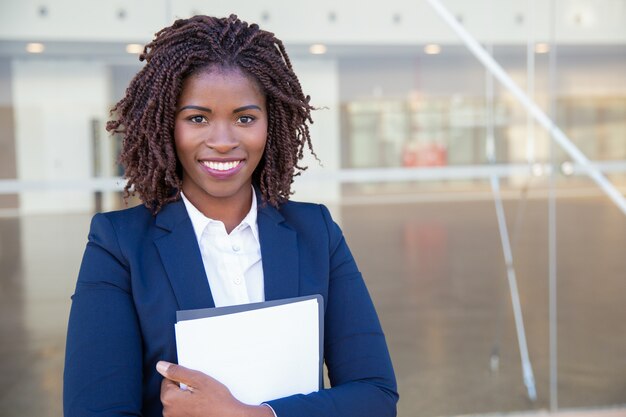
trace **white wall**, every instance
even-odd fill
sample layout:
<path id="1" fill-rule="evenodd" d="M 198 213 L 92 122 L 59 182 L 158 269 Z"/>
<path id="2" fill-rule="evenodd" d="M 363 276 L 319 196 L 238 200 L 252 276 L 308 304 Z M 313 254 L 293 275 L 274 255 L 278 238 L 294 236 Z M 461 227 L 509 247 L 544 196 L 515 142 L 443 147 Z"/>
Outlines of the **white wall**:
<path id="1" fill-rule="evenodd" d="M 12 79 L 15 122 L 17 171 L 19 180 L 73 181 L 92 177 L 93 162 L 91 123 L 92 119 L 105 120 L 107 113 L 107 89 L 108 75 L 105 67 L 102 63 L 82 61 L 19 60 L 12 62 Z M 86 191 L 31 191 L 20 193 L 20 209 L 23 214 L 50 212 L 85 212 L 93 209 L 93 193 Z"/>
<path id="2" fill-rule="evenodd" d="M 151 38 L 155 31 L 171 22 L 166 16 L 166 0 L 105 1 L 91 0 L 2 0 L 0 4 L 0 39 L 40 41 L 65 40 L 80 41 L 144 41 Z M 118 13 L 124 9 L 125 17 L 121 20 Z M 45 14 L 40 13 L 43 7 Z"/>
<path id="3" fill-rule="evenodd" d="M 221 16 L 236 13 L 246 20 L 260 23 L 263 28 L 276 32 L 287 43 L 325 42 L 331 44 L 411 44 L 425 42 L 458 43 L 456 36 L 442 22 L 425 0 L 390 0 L 364 3 L 358 0 L 320 0 L 316 1 L 276 0 L 265 2 L 254 0 L 241 0 L 235 3 L 224 0 L 139 0 L 114 2 L 97 0 L 4 0 L 0 2 L 0 39 L 40 41 L 57 40 L 82 41 L 129 41 L 146 42 L 159 29 L 171 23 L 175 18 L 200 13 Z M 534 28 L 538 40 L 550 39 L 551 1 L 534 0 L 535 8 L 534 19 L 530 19 L 529 1 L 479 0 L 442 0 L 444 4 L 456 15 L 461 17 L 467 28 L 482 41 L 492 41 L 498 43 L 524 43 L 530 27 Z M 600 43 L 620 44 L 626 42 L 626 3 L 621 0 L 557 0 L 555 33 L 560 43 Z M 42 6 L 48 10 L 44 17 L 39 12 Z"/>

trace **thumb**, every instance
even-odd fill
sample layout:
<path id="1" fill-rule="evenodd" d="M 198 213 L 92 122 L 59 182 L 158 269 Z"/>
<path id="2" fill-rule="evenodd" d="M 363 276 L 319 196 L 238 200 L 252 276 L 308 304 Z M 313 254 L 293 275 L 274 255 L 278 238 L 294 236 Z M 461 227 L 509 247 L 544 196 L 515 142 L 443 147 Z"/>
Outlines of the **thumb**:
<path id="1" fill-rule="evenodd" d="M 164 377 L 170 380 L 177 382 L 182 383 L 191 387 L 198 387 L 200 384 L 202 374 L 198 371 L 192 370 L 182 366 L 164 361 L 159 361 L 156 366 L 157 371 Z"/>

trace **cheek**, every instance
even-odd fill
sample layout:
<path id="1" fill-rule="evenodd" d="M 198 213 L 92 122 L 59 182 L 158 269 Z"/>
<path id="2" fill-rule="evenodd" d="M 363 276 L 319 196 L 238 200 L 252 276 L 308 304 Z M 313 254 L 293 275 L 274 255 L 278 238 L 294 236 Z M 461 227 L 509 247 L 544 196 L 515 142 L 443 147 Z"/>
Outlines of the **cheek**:
<path id="1" fill-rule="evenodd" d="M 255 144 L 255 151 L 258 155 L 258 158 L 261 159 L 264 153 L 267 141 L 267 135 L 264 135 L 257 140 Z"/>
<path id="2" fill-rule="evenodd" d="M 266 146 L 268 134 L 268 124 L 266 123 L 259 129 L 258 138 L 257 149 L 263 154 Z"/>
<path id="3" fill-rule="evenodd" d="M 175 126 L 174 133 L 174 144 L 175 150 L 179 158 L 184 158 L 185 153 L 189 151 L 191 142 L 189 139 L 188 134 L 183 127 L 179 126 Z"/>
<path id="4" fill-rule="evenodd" d="M 248 131 L 245 138 L 242 137 L 242 142 L 245 142 L 245 146 L 250 158 L 253 158 L 257 160 L 261 159 L 264 152 L 267 140 L 267 124 L 260 124 L 251 129 Z"/>

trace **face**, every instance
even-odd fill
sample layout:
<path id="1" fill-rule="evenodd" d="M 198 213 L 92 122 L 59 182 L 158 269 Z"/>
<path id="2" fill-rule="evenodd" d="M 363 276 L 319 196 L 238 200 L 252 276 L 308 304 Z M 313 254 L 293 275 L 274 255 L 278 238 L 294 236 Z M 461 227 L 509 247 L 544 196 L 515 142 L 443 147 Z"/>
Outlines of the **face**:
<path id="1" fill-rule="evenodd" d="M 234 69 L 210 69 L 188 77 L 184 82 L 177 108 L 174 137 L 177 156 L 183 169 L 182 189 L 188 199 L 200 209 L 219 203 L 238 204 L 250 204 L 252 175 L 262 157 L 267 137 L 268 120 L 265 97 L 256 82 Z"/>

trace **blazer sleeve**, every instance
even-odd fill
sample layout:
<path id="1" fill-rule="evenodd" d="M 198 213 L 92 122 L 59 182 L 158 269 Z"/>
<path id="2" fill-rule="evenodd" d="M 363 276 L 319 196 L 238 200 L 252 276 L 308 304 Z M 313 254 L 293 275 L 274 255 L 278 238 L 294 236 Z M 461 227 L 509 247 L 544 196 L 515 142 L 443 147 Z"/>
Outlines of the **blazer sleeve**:
<path id="1" fill-rule="evenodd" d="M 325 315 L 324 356 L 332 387 L 306 395 L 297 395 L 267 402 L 279 417 L 396 417 L 396 407 L 398 396 L 395 378 L 385 339 L 374 307 L 362 277 L 340 229 L 332 220 L 327 208 L 321 205 L 322 213 L 329 239 L 329 257 L 330 269 L 329 284 Z"/>
<path id="2" fill-rule="evenodd" d="M 63 402 L 65 417 L 108 416 L 140 416 L 142 405 L 142 345 L 138 321 L 131 294 L 129 266 L 123 255 L 114 229 L 109 218 L 99 213 L 93 219 L 74 295 L 69 320 L 65 361 Z"/>

